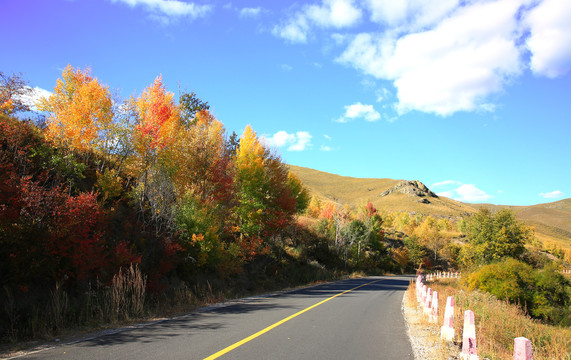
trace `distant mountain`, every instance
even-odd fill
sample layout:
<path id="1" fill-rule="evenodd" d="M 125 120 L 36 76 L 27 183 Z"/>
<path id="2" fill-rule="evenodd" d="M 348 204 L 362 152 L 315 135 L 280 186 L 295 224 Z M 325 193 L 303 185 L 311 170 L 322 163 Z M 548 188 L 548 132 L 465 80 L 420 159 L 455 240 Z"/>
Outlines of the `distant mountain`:
<path id="1" fill-rule="evenodd" d="M 555 241 L 567 248 L 571 247 L 571 198 L 551 203 L 528 206 L 510 206 L 486 204 L 471 204 L 459 202 L 442 196 L 438 196 L 418 180 L 402 180 L 370 178 L 356 178 L 337 175 L 299 166 L 289 165 L 290 171 L 296 174 L 311 192 L 322 200 L 355 206 L 363 205 L 370 201 L 377 209 L 387 211 L 406 211 L 414 213 L 455 218 L 477 212 L 479 208 L 486 207 L 493 211 L 497 211 L 503 208 L 509 208 L 513 210 L 517 218 L 526 223 L 535 227 L 537 236 L 541 240 Z"/>

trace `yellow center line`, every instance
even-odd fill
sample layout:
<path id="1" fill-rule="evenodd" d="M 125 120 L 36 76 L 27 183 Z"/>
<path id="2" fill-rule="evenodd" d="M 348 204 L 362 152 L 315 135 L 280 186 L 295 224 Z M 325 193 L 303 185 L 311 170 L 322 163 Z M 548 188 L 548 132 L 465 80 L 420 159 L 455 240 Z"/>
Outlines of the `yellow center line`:
<path id="1" fill-rule="evenodd" d="M 363 284 L 330 297 L 322 301 L 304 309 L 267 327 L 246 338 L 243 339 L 221 350 L 212 355 L 205 358 L 204 360 L 211 360 L 216 359 L 225 354 L 235 349 L 264 334 L 288 321 L 318 306 L 324 303 L 337 297 L 365 286 L 382 280 L 380 279 L 364 284 Z"/>

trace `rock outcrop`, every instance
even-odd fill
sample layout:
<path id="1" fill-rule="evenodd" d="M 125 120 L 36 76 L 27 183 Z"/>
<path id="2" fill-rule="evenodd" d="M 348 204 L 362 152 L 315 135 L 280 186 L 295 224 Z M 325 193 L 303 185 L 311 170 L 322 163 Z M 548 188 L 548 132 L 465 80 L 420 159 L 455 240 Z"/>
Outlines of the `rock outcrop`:
<path id="1" fill-rule="evenodd" d="M 399 193 L 406 194 L 422 198 L 418 202 L 429 203 L 429 200 L 426 198 L 438 198 L 438 196 L 424 185 L 423 183 L 417 180 L 407 181 L 405 180 L 400 182 L 396 185 L 380 194 L 379 196 L 381 197 L 389 195 L 393 193 Z"/>

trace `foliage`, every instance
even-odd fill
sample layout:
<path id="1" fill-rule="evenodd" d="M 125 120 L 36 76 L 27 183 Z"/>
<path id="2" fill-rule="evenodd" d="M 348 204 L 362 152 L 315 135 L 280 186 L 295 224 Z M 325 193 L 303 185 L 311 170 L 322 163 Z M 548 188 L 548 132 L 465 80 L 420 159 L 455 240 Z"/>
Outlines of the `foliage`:
<path id="1" fill-rule="evenodd" d="M 533 346 L 533 358 L 542 360 L 563 359 L 568 358 L 571 348 L 571 329 L 567 327 L 549 325 L 529 317 L 520 306 L 515 305 L 484 292 L 476 291 L 467 291 L 461 287 L 457 279 L 442 279 L 430 284 L 433 290 L 439 293 L 439 309 L 445 309 L 447 296 L 455 296 L 455 302 L 454 329 L 462 329 L 464 318 L 464 311 L 469 309 L 475 313 L 477 330 L 478 353 L 481 358 L 496 359 L 507 359 L 513 357 L 514 338 L 520 336 L 530 339 Z M 442 323 L 445 311 L 440 311 L 438 323 Z M 414 290 L 409 295 L 414 296 Z M 411 284 L 412 289 L 415 284 Z"/>
<path id="2" fill-rule="evenodd" d="M 30 96 L 33 90 L 29 86 L 27 81 L 22 78 L 22 74 L 13 74 L 10 76 L 0 71 L 0 114 L 8 115 L 20 112 L 30 111 L 30 109 L 23 99 Z"/>
<path id="3" fill-rule="evenodd" d="M 465 280 L 466 285 L 471 289 L 477 289 L 488 292 L 498 297 L 498 299 L 505 300 L 518 304 L 528 310 L 532 316 L 556 323 L 565 323 L 570 324 L 571 318 L 571 284 L 565 277 L 558 273 L 554 267 L 548 267 L 542 270 L 535 270 L 529 265 L 514 259 L 508 258 L 503 261 L 483 266 L 468 276 Z"/>
<path id="4" fill-rule="evenodd" d="M 462 249 L 461 255 L 462 261 L 465 266 L 482 263 L 490 263 L 506 257 L 516 258 L 523 254 L 524 250 L 524 244 L 533 237 L 533 233 L 532 229 L 518 222 L 513 214 L 510 210 L 502 210 L 494 215 L 487 209 L 481 209 L 478 213 L 472 216 L 467 222 L 466 226 L 470 244 Z"/>
<path id="5" fill-rule="evenodd" d="M 225 153 L 224 142 L 224 126 L 207 111 L 197 113 L 195 123 L 189 128 L 180 129 L 176 144 L 171 152 L 175 168 L 174 183 L 179 198 L 189 192 L 204 202 L 229 203 L 233 196 L 231 163 Z"/>
<path id="6" fill-rule="evenodd" d="M 99 148 L 104 140 L 100 136 L 111 124 L 113 118 L 112 103 L 108 88 L 100 83 L 97 79 L 92 77 L 89 70 L 74 69 L 69 65 L 63 70 L 62 79 L 58 79 L 53 95 L 48 98 L 44 98 L 39 101 L 38 108 L 51 114 L 48 118 L 47 138 L 55 142 L 58 146 L 67 147 L 81 151 L 93 150 Z"/>
<path id="7" fill-rule="evenodd" d="M 188 93 L 186 92 L 181 94 L 179 98 L 180 110 L 180 114 L 182 123 L 187 127 L 191 127 L 196 120 L 196 114 L 202 111 L 208 111 L 210 107 L 207 102 L 205 102 L 199 98 L 197 96 L 194 92 Z"/>
<path id="8" fill-rule="evenodd" d="M 320 199 L 316 196 L 314 195 L 313 194 L 306 209 L 307 216 L 308 215 L 314 218 L 318 218 L 320 215 L 322 211 L 322 203 Z"/>
<path id="9" fill-rule="evenodd" d="M 267 289 L 267 284 L 285 285 L 339 276 L 345 260 L 346 270 L 359 269 L 377 272 L 386 265 L 387 253 L 383 243 L 382 221 L 371 204 L 355 215 L 349 208 L 331 208 L 331 219 L 324 219 L 322 225 L 328 234 L 320 234 L 295 222 L 310 202 L 308 191 L 297 177 L 291 173 L 278 156 L 264 147 L 251 127 L 247 126 L 239 141 L 236 134 L 227 139 L 224 125 L 208 112 L 208 103 L 196 98 L 194 93 L 183 95 L 178 105 L 159 77 L 138 97 L 112 101 L 107 86 L 100 83 L 89 70 L 75 69 L 67 65 L 51 96 L 42 100 L 39 108 L 50 113 L 46 129 L 0 114 L 0 286 L 5 290 L 0 296 L 8 311 L 0 312 L 0 335 L 15 340 L 54 334 L 68 326 L 129 319 L 147 314 L 149 309 L 184 288 L 184 299 L 191 299 L 190 293 L 202 297 L 200 282 L 206 279 L 226 282 L 241 290 L 244 282 L 257 282 L 253 289 Z M 6 92 L 5 85 L 1 90 L 3 112 L 17 111 L 16 95 Z M 50 299 L 50 312 L 40 313 L 44 299 Z M 15 84 L 25 90 L 27 85 L 14 78 Z M 208 298 L 217 298 L 208 284 Z M 322 211 L 318 204 L 316 214 Z"/>
<path id="10" fill-rule="evenodd" d="M 408 255 L 410 263 L 412 266 L 412 270 L 417 269 L 424 261 L 426 254 L 425 248 L 421 245 L 418 239 L 414 236 L 410 237 L 404 237 L 404 243 L 408 251 Z"/>

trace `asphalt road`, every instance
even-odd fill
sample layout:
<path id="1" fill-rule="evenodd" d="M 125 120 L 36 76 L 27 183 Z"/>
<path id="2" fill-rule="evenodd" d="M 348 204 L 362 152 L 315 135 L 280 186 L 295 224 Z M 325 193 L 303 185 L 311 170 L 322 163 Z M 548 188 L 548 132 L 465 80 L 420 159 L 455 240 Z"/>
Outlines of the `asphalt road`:
<path id="1" fill-rule="evenodd" d="M 229 305 L 213 307 L 174 319 L 96 337 L 26 355 L 22 359 L 162 359 L 313 359 L 413 359 L 412 350 L 408 338 L 401 308 L 402 297 L 408 285 L 409 277 L 372 277 L 339 281 L 276 295 L 239 300 Z"/>

